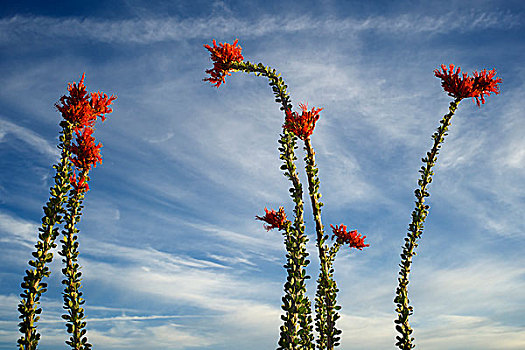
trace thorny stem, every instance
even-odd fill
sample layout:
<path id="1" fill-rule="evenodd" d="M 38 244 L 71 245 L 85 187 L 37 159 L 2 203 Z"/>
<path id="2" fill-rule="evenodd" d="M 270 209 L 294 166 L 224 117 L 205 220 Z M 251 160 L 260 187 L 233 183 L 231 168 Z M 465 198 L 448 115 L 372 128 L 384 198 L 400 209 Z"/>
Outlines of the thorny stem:
<path id="1" fill-rule="evenodd" d="M 62 250 L 59 254 L 63 256 L 63 262 L 66 266 L 61 270 L 66 278 L 62 282 L 65 286 L 63 294 L 64 304 L 64 308 L 68 313 L 62 316 L 66 323 L 67 332 L 71 334 L 70 340 L 65 342 L 74 350 L 87 350 L 91 349 L 91 344 L 87 343 L 86 330 L 86 322 L 82 320 L 85 318 L 82 306 L 86 301 L 81 298 L 83 293 L 80 291 L 81 285 L 81 276 L 80 267 L 78 263 L 78 245 L 77 236 L 78 230 L 75 225 L 80 221 L 84 191 L 73 188 L 67 205 L 68 209 L 64 218 L 65 222 L 63 233 Z M 89 180 L 88 174 L 89 170 L 85 170 L 80 174 L 79 183 L 86 182 Z"/>
<path id="2" fill-rule="evenodd" d="M 423 231 L 425 219 L 428 213 L 429 206 L 425 204 L 425 198 L 430 196 L 427 187 L 432 181 L 432 177 L 433 173 L 432 168 L 435 164 L 442 143 L 443 143 L 453 116 L 461 99 L 457 98 L 449 105 L 449 113 L 444 116 L 440 122 L 440 125 L 432 137 L 434 141 L 432 148 L 422 160 L 425 165 L 419 170 L 421 177 L 418 181 L 419 189 L 415 189 L 416 202 L 416 206 L 412 214 L 412 221 L 409 227 L 407 235 L 401 256 L 400 270 L 398 279 L 399 283 L 394 301 L 397 305 L 398 319 L 394 321 L 396 324 L 396 330 L 402 335 L 395 338 L 399 341 L 395 344 L 402 350 L 410 350 L 416 346 L 413 344 L 414 338 L 410 336 L 413 331 L 409 323 L 409 316 L 413 314 L 413 307 L 409 305 L 408 291 L 409 277 L 412 260 L 412 257 L 417 254 L 413 251 L 418 245 L 417 241 L 421 236 Z"/>
<path id="3" fill-rule="evenodd" d="M 55 184 L 50 190 L 51 195 L 49 200 L 43 208 L 45 214 L 42 220 L 42 224 L 39 230 L 38 241 L 35 246 L 36 250 L 32 254 L 37 260 L 30 260 L 28 264 L 33 268 L 26 270 L 26 275 L 21 285 L 23 291 L 20 295 L 22 299 L 18 306 L 21 321 L 18 326 L 22 335 L 17 341 L 20 350 L 36 350 L 40 337 L 35 324 L 39 320 L 42 309 L 38 307 L 41 295 L 47 291 L 47 283 L 41 281 L 45 277 L 49 277 L 50 271 L 46 264 L 52 263 L 53 255 L 49 250 L 56 247 L 55 239 L 58 235 L 58 230 L 55 226 L 62 222 L 64 212 L 63 205 L 67 200 L 67 195 L 70 188 L 69 177 L 71 171 L 70 160 L 70 147 L 72 136 L 72 125 L 66 121 L 60 123 L 62 130 L 60 136 L 60 142 L 57 147 L 61 150 L 61 157 L 59 163 L 53 167 L 56 169 Z"/>
<path id="4" fill-rule="evenodd" d="M 304 140 L 306 155 L 305 159 L 307 176 L 309 187 L 309 192 L 314 218 L 316 225 L 316 239 L 320 261 L 320 272 L 318 282 L 316 298 L 316 328 L 319 334 L 317 344 L 319 349 L 333 350 L 338 345 L 339 335 L 342 332 L 335 327 L 335 323 L 339 316 L 336 311 L 340 308 L 336 304 L 337 285 L 333 278 L 333 264 L 339 245 L 334 246 L 333 250 L 328 251 L 328 247 L 325 243 L 328 238 L 324 233 L 324 228 L 321 219 L 321 208 L 323 203 L 319 201 L 321 195 L 319 192 L 319 186 L 318 169 L 315 163 L 315 153 L 309 137 Z"/>
<path id="5" fill-rule="evenodd" d="M 284 129 L 279 141 L 281 153 L 280 157 L 284 163 L 281 168 L 292 183 L 290 194 L 295 204 L 294 212 L 295 216 L 293 227 L 287 227 L 285 242 L 287 253 L 287 263 L 285 267 L 288 273 L 283 300 L 283 309 L 286 313 L 283 319 L 284 323 L 281 329 L 281 336 L 278 349 L 314 349 L 313 341 L 311 311 L 311 305 L 306 293 L 306 285 L 305 280 L 309 278 L 306 274 L 305 268 L 308 264 L 306 246 L 308 239 L 304 232 L 304 228 L 302 188 L 295 164 L 296 158 L 294 152 L 296 144 L 294 135 Z"/>

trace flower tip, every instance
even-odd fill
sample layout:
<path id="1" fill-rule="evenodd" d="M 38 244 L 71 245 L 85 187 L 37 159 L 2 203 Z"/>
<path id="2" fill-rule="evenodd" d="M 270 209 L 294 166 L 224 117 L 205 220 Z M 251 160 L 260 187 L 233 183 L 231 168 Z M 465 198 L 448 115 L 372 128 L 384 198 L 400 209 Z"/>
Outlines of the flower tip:
<path id="1" fill-rule="evenodd" d="M 265 215 L 261 217 L 259 216 L 255 216 L 256 220 L 260 220 L 265 222 L 269 225 L 262 225 L 268 231 L 275 228 L 279 230 L 285 229 L 286 226 L 289 221 L 287 220 L 286 215 L 282 206 L 281 206 L 277 212 L 274 210 L 268 210 L 265 206 Z"/>
<path id="2" fill-rule="evenodd" d="M 355 248 L 361 250 L 365 247 L 369 247 L 369 244 L 365 244 L 364 240 L 367 236 L 361 236 L 357 230 L 347 231 L 347 227 L 342 224 L 335 227 L 331 225 L 334 235 L 332 236 L 332 240 L 335 236 L 339 242 L 343 244 L 348 244 L 350 248 Z"/>
<path id="3" fill-rule="evenodd" d="M 300 116 L 297 112 L 286 109 L 285 112 L 286 116 L 284 126 L 287 130 L 303 140 L 304 141 L 310 137 L 313 132 L 315 128 L 316 123 L 319 118 L 319 112 L 324 108 L 317 108 L 313 107 L 309 112 L 307 104 L 299 103 L 299 106 L 302 112 Z"/>
<path id="4" fill-rule="evenodd" d="M 488 72 L 485 68 L 480 72 L 475 71 L 472 78 L 465 73 L 461 74 L 461 69 L 459 66 L 454 73 L 454 65 L 450 64 L 448 72 L 444 65 L 441 64 L 442 72 L 436 69 L 434 72 L 435 76 L 441 79 L 443 89 L 451 96 L 457 99 L 461 99 L 469 97 L 473 98 L 476 102 L 478 106 L 485 103 L 485 95 L 488 96 L 492 93 L 499 94 L 499 89 L 498 84 L 503 81 L 499 78 L 495 78 L 496 71 L 494 69 Z"/>
<path id="5" fill-rule="evenodd" d="M 235 71 L 232 67 L 233 63 L 238 62 L 242 62 L 244 58 L 242 55 L 242 48 L 238 45 L 237 47 L 238 39 L 236 39 L 233 44 L 225 43 L 221 43 L 217 46 L 215 39 L 213 41 L 213 47 L 208 45 L 204 45 L 210 52 L 211 56 L 210 57 L 214 64 L 213 68 L 206 70 L 206 73 L 210 74 L 210 77 L 202 80 L 208 81 L 218 87 L 225 82 L 225 76 L 231 75 L 230 71 Z"/>

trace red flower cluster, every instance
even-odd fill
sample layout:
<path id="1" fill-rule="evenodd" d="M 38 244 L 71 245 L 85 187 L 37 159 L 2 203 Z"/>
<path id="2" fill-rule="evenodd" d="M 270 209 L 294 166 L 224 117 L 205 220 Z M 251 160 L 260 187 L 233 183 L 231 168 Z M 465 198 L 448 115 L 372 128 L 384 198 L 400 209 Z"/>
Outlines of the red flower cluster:
<path id="1" fill-rule="evenodd" d="M 102 159 L 100 154 L 101 142 L 97 145 L 94 143 L 95 139 L 96 138 L 92 137 L 93 129 L 86 126 L 81 132 L 76 131 L 76 144 L 71 146 L 71 151 L 73 155 L 71 158 L 71 160 L 75 167 L 83 171 L 89 171 L 92 166 L 96 167 L 96 163 L 98 162 L 102 163 Z"/>
<path id="2" fill-rule="evenodd" d="M 214 63 L 214 68 L 205 71 L 210 74 L 210 78 L 203 79 L 204 81 L 208 81 L 218 87 L 225 82 L 225 77 L 226 75 L 230 76 L 231 63 L 235 61 L 240 63 L 244 58 L 241 53 L 242 47 L 236 46 L 238 42 L 238 39 L 234 41 L 233 45 L 228 43 L 220 43 L 218 47 L 214 38 L 212 47 L 206 44 L 203 46 L 211 52 L 211 59 Z"/>
<path id="3" fill-rule="evenodd" d="M 446 92 L 448 92 L 450 96 L 461 99 L 471 97 L 476 100 L 477 105 L 480 106 L 480 100 L 483 105 L 485 102 L 484 95 L 489 96 L 491 92 L 499 95 L 499 88 L 497 84 L 502 82 L 502 78 L 495 78 L 496 73 L 494 69 L 488 72 L 485 69 L 480 72 L 474 71 L 473 77 L 469 77 L 466 73 L 462 73 L 460 77 L 461 68 L 459 66 L 454 73 L 454 65 L 450 64 L 448 71 L 446 65 L 441 65 L 442 71 L 436 69 L 434 72 L 435 76 L 442 79 L 442 86 Z"/>
<path id="4" fill-rule="evenodd" d="M 300 102 L 299 106 L 302 110 L 301 116 L 297 112 L 293 112 L 287 109 L 284 127 L 289 131 L 293 133 L 297 136 L 303 140 L 307 140 L 313 132 L 316 123 L 319 118 L 319 113 L 323 108 L 313 108 L 309 112 L 307 105 L 301 104 Z"/>
<path id="5" fill-rule="evenodd" d="M 334 234 L 340 242 L 344 244 L 348 244 L 351 248 L 355 248 L 361 250 L 365 247 L 369 247 L 369 244 L 364 244 L 364 240 L 367 236 L 362 236 L 355 230 L 347 232 L 347 227 L 341 223 L 340 227 L 338 226 L 334 227 L 333 225 L 330 225 L 332 229 Z"/>
<path id="6" fill-rule="evenodd" d="M 97 117 L 101 117 L 102 121 L 106 120 L 104 114 L 113 112 L 109 107 L 116 98 L 115 96 L 108 97 L 107 95 L 100 92 L 90 94 L 91 99 L 89 99 L 84 82 L 85 75 L 84 73 L 79 83 L 68 84 L 69 96 L 62 96 L 60 99 L 60 104 L 55 104 L 56 108 L 61 112 L 63 118 L 71 123 L 75 131 L 83 129 L 85 127 L 93 127 L 96 121 Z"/>
<path id="7" fill-rule="evenodd" d="M 279 207 L 278 211 L 273 210 L 269 211 L 266 207 L 265 210 L 266 214 L 262 217 L 256 215 L 256 219 L 259 220 L 264 221 L 270 225 L 264 225 L 264 228 L 268 231 L 274 228 L 280 230 L 284 229 L 286 225 L 289 221 L 287 220 L 285 212 L 283 207 Z"/>
<path id="8" fill-rule="evenodd" d="M 77 192 L 85 192 L 89 190 L 86 177 L 91 168 L 96 166 L 97 162 L 103 163 L 100 153 L 101 144 L 95 144 L 95 139 L 92 135 L 97 117 L 104 121 L 105 115 L 112 112 L 110 106 L 116 98 L 115 96 L 108 97 L 106 94 L 100 92 L 88 94 L 84 82 L 85 74 L 83 74 L 79 83 L 68 84 L 69 96 L 61 96 L 60 103 L 55 105 L 65 120 L 71 123 L 72 128 L 76 135 L 75 142 L 70 147 L 70 151 L 73 155 L 69 158 L 73 164 L 83 175 L 77 180 L 75 170 L 70 178 L 70 182 Z"/>

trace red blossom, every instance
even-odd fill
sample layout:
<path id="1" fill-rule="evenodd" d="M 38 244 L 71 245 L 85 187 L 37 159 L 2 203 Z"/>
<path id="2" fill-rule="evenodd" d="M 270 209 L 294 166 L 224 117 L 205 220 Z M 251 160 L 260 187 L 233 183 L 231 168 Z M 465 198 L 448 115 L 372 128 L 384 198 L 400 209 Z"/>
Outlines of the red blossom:
<path id="1" fill-rule="evenodd" d="M 330 225 L 333 231 L 335 237 L 337 237 L 337 240 L 344 244 L 348 244 L 351 248 L 355 248 L 361 250 L 365 247 L 369 247 L 369 244 L 364 244 L 364 240 L 367 236 L 362 236 L 355 230 L 347 232 L 347 227 L 341 223 L 340 227 L 338 226 L 334 227 L 333 225 Z"/>
<path id="2" fill-rule="evenodd" d="M 479 74 L 476 70 L 474 73 L 473 84 L 473 88 L 475 92 L 475 96 L 473 96 L 476 100 L 479 107 L 480 105 L 480 98 L 483 105 L 485 102 L 484 95 L 489 96 L 492 91 L 495 95 L 499 94 L 499 86 L 496 84 L 502 83 L 502 78 L 494 78 L 496 74 L 495 68 L 488 72 L 484 69 Z"/>
<path id="3" fill-rule="evenodd" d="M 91 100 L 88 96 L 84 83 L 85 73 L 84 73 L 79 83 L 68 84 L 69 97 L 65 95 L 60 98 L 60 104 L 55 104 L 56 107 L 62 115 L 63 118 L 72 124 L 75 131 L 83 129 L 85 127 L 93 127 L 96 121 L 97 117 L 101 117 L 102 121 L 106 120 L 104 114 L 110 113 L 113 111 L 109 107 L 116 98 L 115 96 L 108 97 L 107 95 L 100 92 L 90 94 Z"/>
<path id="4" fill-rule="evenodd" d="M 313 108 L 309 112 L 307 105 L 301 104 L 300 102 L 299 106 L 302 110 L 301 116 L 297 112 L 293 112 L 287 109 L 284 127 L 289 131 L 293 133 L 297 136 L 303 140 L 307 140 L 313 132 L 316 123 L 319 118 L 319 113 L 323 108 Z"/>
<path id="5" fill-rule="evenodd" d="M 476 100 L 477 105 L 480 106 L 480 98 L 482 104 L 485 102 L 484 95 L 490 95 L 491 92 L 499 95 L 499 88 L 497 84 L 502 82 L 501 78 L 494 78 L 496 73 L 494 69 L 488 72 L 485 69 L 479 73 L 475 70 L 474 77 L 469 77 L 465 72 L 460 75 L 461 69 L 459 66 L 454 73 L 454 65 L 450 64 L 448 71 L 446 65 L 441 65 L 442 71 L 436 69 L 434 72 L 435 76 L 442 80 L 442 86 L 446 92 L 448 92 L 450 96 L 461 99 L 470 97 Z"/>
<path id="6" fill-rule="evenodd" d="M 241 62 L 244 58 L 241 53 L 242 47 L 236 46 L 238 42 L 238 38 L 234 41 L 233 45 L 228 43 L 219 43 L 218 47 L 214 38 L 212 47 L 206 44 L 203 46 L 211 52 L 211 59 L 214 63 L 213 68 L 206 70 L 206 73 L 210 74 L 210 77 L 202 80 L 208 81 L 218 87 L 225 82 L 225 75 L 231 76 L 231 62 Z"/>
<path id="7" fill-rule="evenodd" d="M 256 219 L 263 221 L 270 225 L 264 225 L 264 228 L 268 231 L 274 228 L 280 230 L 284 229 L 289 221 L 287 220 L 285 212 L 283 207 L 279 207 L 278 211 L 273 210 L 269 211 L 266 207 L 265 210 L 266 214 L 262 217 L 256 215 Z"/>
<path id="8" fill-rule="evenodd" d="M 74 188 L 76 192 L 80 193 L 85 192 L 87 192 L 89 190 L 89 186 L 85 178 L 86 177 L 82 177 L 81 176 L 80 181 L 77 181 L 76 175 L 74 171 L 73 174 L 70 178 L 70 182 Z"/>
<path id="9" fill-rule="evenodd" d="M 91 106 L 93 110 L 93 114 L 100 117 L 103 122 L 106 118 L 104 114 L 112 113 L 113 110 L 109 107 L 116 98 L 113 94 L 110 98 L 106 94 L 99 92 L 91 93 Z"/>
<path id="10" fill-rule="evenodd" d="M 102 159 L 100 153 L 101 144 L 96 145 L 94 137 L 92 137 L 93 129 L 86 127 L 80 133 L 77 129 L 76 134 L 76 144 L 71 145 L 71 153 L 74 155 L 70 158 L 72 162 L 77 168 L 85 171 L 89 171 L 92 166 L 96 167 L 96 163 L 98 162 L 102 163 Z"/>

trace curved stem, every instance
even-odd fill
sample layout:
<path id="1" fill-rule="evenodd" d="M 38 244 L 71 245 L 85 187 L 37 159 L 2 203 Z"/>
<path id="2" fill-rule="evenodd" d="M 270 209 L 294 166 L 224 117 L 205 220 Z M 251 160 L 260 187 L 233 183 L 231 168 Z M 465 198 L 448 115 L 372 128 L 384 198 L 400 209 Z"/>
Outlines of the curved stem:
<path id="1" fill-rule="evenodd" d="M 432 168 L 435 164 L 442 143 L 443 143 L 453 116 L 461 99 L 457 98 L 449 105 L 449 113 L 444 116 L 440 122 L 440 125 L 432 137 L 434 141 L 432 148 L 422 160 L 425 165 L 419 170 L 421 177 L 418 181 L 419 188 L 415 190 L 416 202 L 416 206 L 412 214 L 412 221 L 409 227 L 407 235 L 401 256 L 400 270 L 398 279 L 399 283 L 394 301 L 397 306 L 398 317 L 395 321 L 396 325 L 396 330 L 402 335 L 396 337 L 397 341 L 396 346 L 403 350 L 409 350 L 415 347 L 413 344 L 414 338 L 410 336 L 413 331 L 409 323 L 409 317 L 413 312 L 413 307 L 409 305 L 408 291 L 409 277 L 412 261 L 412 257 L 417 254 L 413 251 L 418 245 L 417 240 L 421 237 L 424 226 L 424 222 L 428 213 L 429 206 L 425 204 L 425 197 L 431 195 L 427 191 L 427 186 L 431 183 L 433 173 Z"/>
<path id="2" fill-rule="evenodd" d="M 243 71 L 249 73 L 255 73 L 256 75 L 268 77 L 269 83 L 276 97 L 275 101 L 281 104 L 280 109 L 283 111 L 292 109 L 291 101 L 289 95 L 286 91 L 287 86 L 282 78 L 275 69 L 265 66 L 261 63 L 256 65 L 248 61 L 243 61 L 239 62 L 232 62 L 230 66 L 232 70 L 238 70 Z"/>
<path id="3" fill-rule="evenodd" d="M 20 317 L 19 329 L 22 335 L 18 340 L 19 350 L 36 350 L 40 336 L 36 329 L 36 323 L 39 319 L 38 315 L 43 311 L 38 306 L 41 295 L 47 291 L 47 283 L 42 282 L 44 277 L 49 277 L 50 271 L 47 264 L 51 263 L 53 256 L 51 249 L 56 247 L 55 239 L 58 235 L 58 228 L 54 227 L 62 222 L 64 212 L 63 205 L 67 200 L 67 195 L 70 188 L 69 177 L 71 172 L 70 159 L 70 147 L 72 136 L 72 127 L 70 123 L 64 120 L 60 124 L 62 128 L 58 147 L 61 151 L 61 158 L 58 164 L 53 167 L 56 168 L 55 185 L 50 189 L 51 197 L 44 207 L 44 215 L 38 237 L 39 239 L 35 246 L 36 251 L 31 254 L 37 259 L 27 262 L 32 268 L 28 269 L 21 285 L 23 292 L 19 295 L 23 298 L 18 306 Z"/>
<path id="4" fill-rule="evenodd" d="M 314 350 L 311 310 L 311 304 L 306 294 L 306 281 L 309 277 L 305 270 L 308 264 L 306 246 L 308 239 L 305 233 L 303 213 L 304 204 L 302 199 L 303 191 L 295 163 L 297 159 L 295 153 L 297 137 L 284 128 L 280 141 L 280 158 L 284 164 L 280 167 L 291 182 L 290 194 L 295 204 L 294 212 L 295 216 L 293 227 L 287 228 L 285 243 L 287 251 L 287 262 L 286 267 L 288 275 L 284 288 L 285 292 L 282 309 L 285 313 L 281 330 L 278 349 Z M 230 68 L 267 77 L 275 96 L 275 101 L 281 104 L 281 111 L 292 110 L 291 101 L 286 90 L 287 86 L 282 78 L 275 70 L 260 63 L 256 65 L 247 61 L 233 62 Z"/>

